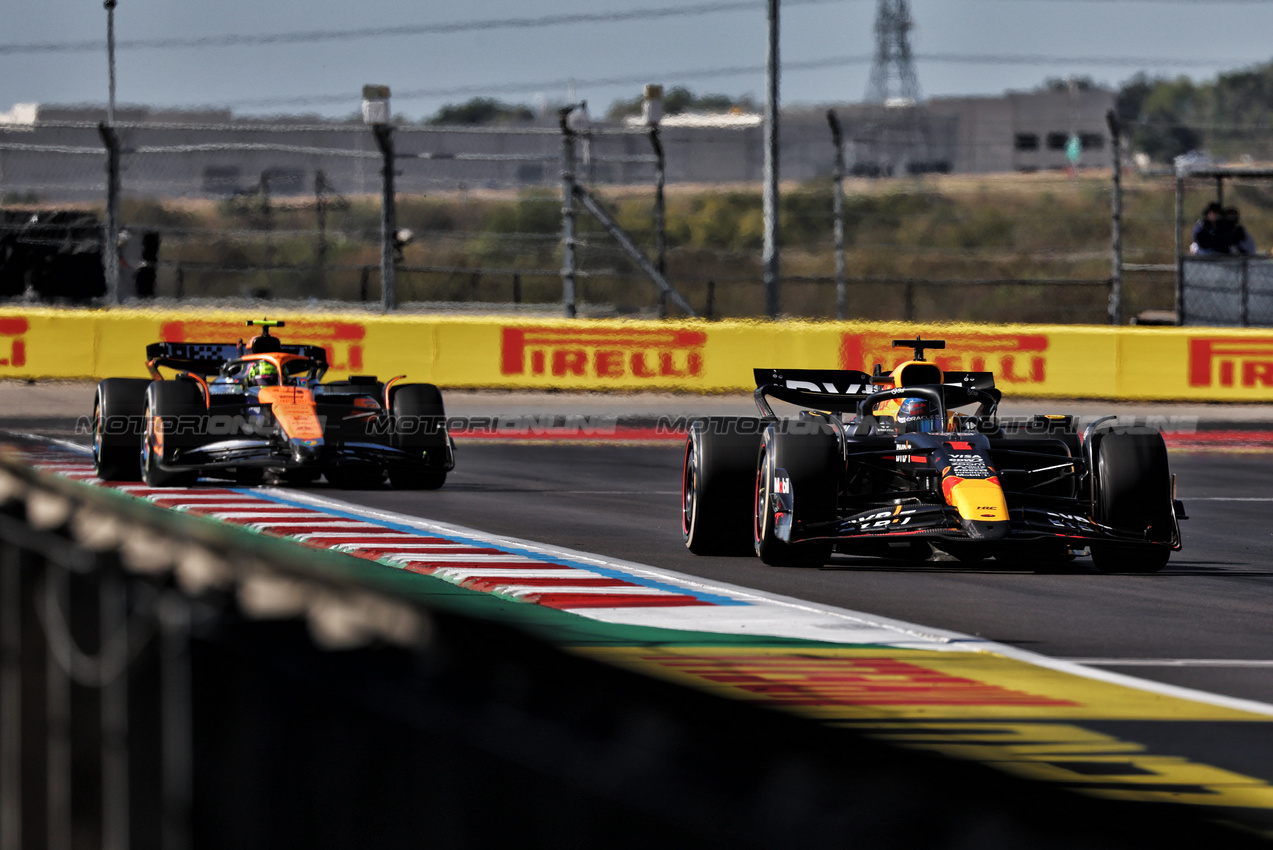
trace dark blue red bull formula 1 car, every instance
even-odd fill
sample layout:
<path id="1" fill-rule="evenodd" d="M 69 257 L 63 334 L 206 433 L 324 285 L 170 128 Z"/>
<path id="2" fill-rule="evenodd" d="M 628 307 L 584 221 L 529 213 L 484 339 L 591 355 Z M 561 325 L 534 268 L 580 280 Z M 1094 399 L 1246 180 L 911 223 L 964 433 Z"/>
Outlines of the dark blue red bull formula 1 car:
<path id="1" fill-rule="evenodd" d="M 284 322 L 253 319 L 246 324 L 263 329 L 250 343 L 153 343 L 145 350 L 152 379 L 109 378 L 98 384 L 92 416 L 96 475 L 105 480 L 142 480 L 153 487 L 192 483 L 202 475 L 255 484 L 267 479 L 294 484 L 312 483 L 321 476 L 340 487 L 377 486 L 387 478 L 398 489 L 436 489 L 454 466 L 454 447 L 447 430 L 442 395 L 435 385 L 400 383 L 401 376 L 382 382 L 373 376 L 351 375 L 347 380 L 322 383 L 328 367 L 325 349 L 309 345 L 285 345 L 269 331 Z"/>
<path id="2" fill-rule="evenodd" d="M 1080 430 L 1074 415 L 1039 415 L 1010 421 L 996 415 L 1001 396 L 989 372 L 943 373 L 923 352 L 946 347 L 943 341 L 916 339 L 892 343 L 914 349 L 914 356 L 888 373 L 835 370 L 755 369 L 757 417 L 713 417 L 695 421 L 687 438 L 683 476 L 682 530 L 686 546 L 695 554 L 724 554 L 751 547 L 765 563 L 775 565 L 822 565 L 835 553 L 911 557 L 941 553 L 965 562 L 991 557 L 1049 569 L 1088 550 L 1097 569 L 1107 572 L 1150 572 L 1162 569 L 1181 544 L 1178 520 L 1184 517 L 1161 433 L 1151 428 L 1120 427 L 1114 416 L 1097 419 Z M 775 415 L 771 398 L 804 408 L 795 418 Z"/>

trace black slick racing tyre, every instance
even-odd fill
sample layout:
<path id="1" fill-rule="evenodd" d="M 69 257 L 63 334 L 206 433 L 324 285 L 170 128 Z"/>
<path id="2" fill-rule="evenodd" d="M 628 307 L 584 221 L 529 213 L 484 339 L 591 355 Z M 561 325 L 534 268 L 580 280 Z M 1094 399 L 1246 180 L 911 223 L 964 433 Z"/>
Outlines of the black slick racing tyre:
<path id="1" fill-rule="evenodd" d="M 198 471 L 168 471 L 160 468 L 160 463 L 171 463 L 179 459 L 182 450 L 199 444 L 201 435 L 200 422 L 206 422 L 207 409 L 203 395 L 198 385 L 188 379 L 152 381 L 145 394 L 145 430 L 141 443 L 141 465 L 142 479 L 149 487 L 192 486 L 198 479 Z"/>
<path id="2" fill-rule="evenodd" d="M 778 470 L 784 470 L 791 484 L 793 531 L 835 519 L 839 477 L 842 473 L 843 463 L 837 439 L 829 426 L 811 422 L 779 421 L 766 429 L 757 461 L 753 518 L 753 540 L 756 553 L 764 563 L 774 566 L 821 566 L 830 559 L 833 544 L 827 542 L 792 544 L 779 539 L 775 530 L 773 483 Z"/>
<path id="3" fill-rule="evenodd" d="M 93 412 L 93 451 L 95 472 L 99 479 L 111 481 L 137 481 L 141 479 L 141 470 L 137 448 L 144 426 L 145 396 L 150 379 L 110 378 L 100 382 L 96 389 Z"/>
<path id="4" fill-rule="evenodd" d="M 450 439 L 445 427 L 445 411 L 441 391 L 433 384 L 408 384 L 394 387 L 390 400 L 390 412 L 394 427 L 394 446 L 420 459 L 424 465 L 408 464 L 391 464 L 388 470 L 390 482 L 395 489 L 439 489 L 446 481 Z"/>
<path id="5" fill-rule="evenodd" d="M 684 544 L 695 555 L 747 554 L 751 552 L 751 511 L 756 456 L 760 441 L 761 419 L 741 417 L 712 417 L 692 424 L 686 441 L 682 486 L 682 531 Z"/>
<path id="6" fill-rule="evenodd" d="M 1096 474 L 1097 517 L 1100 522 L 1123 532 L 1145 537 L 1145 544 L 1129 543 L 1093 542 L 1091 549 L 1094 566 L 1103 573 L 1142 573 L 1159 571 L 1165 567 L 1170 556 L 1175 524 L 1172 500 L 1172 489 L 1166 446 L 1160 433 L 1147 427 L 1115 431 L 1104 435 L 1096 449 Z"/>

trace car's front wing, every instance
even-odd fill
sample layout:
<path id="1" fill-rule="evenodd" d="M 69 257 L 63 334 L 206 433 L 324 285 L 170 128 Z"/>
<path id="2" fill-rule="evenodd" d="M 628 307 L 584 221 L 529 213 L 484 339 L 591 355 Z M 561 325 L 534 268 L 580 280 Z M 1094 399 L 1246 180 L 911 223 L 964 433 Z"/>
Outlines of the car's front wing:
<path id="1" fill-rule="evenodd" d="M 439 472 L 452 470 L 455 464 L 453 442 L 448 437 L 440 451 L 426 455 L 417 450 L 409 451 L 382 444 L 366 442 L 344 442 L 334 445 L 324 445 L 320 453 L 299 459 L 290 446 L 271 439 L 237 439 L 221 441 L 182 450 L 159 466 L 162 470 L 172 472 L 195 470 L 203 472 L 213 472 L 220 469 L 252 467 L 284 469 L 337 467 L 347 465 L 390 465 L 422 468 Z"/>
<path id="2" fill-rule="evenodd" d="M 796 522 L 789 532 L 789 543 L 796 544 L 807 542 L 926 539 L 975 544 L 987 542 L 972 535 L 962 524 L 958 511 L 946 505 L 920 503 L 879 507 L 830 522 L 806 525 Z M 1030 506 L 1009 507 L 1009 527 L 1006 535 L 993 541 L 993 545 L 1050 541 L 1070 544 L 1077 549 L 1095 542 L 1168 545 L 1175 551 L 1181 548 L 1181 539 L 1178 524 L 1174 521 L 1170 541 L 1165 543 L 1109 527 L 1080 514 L 1059 509 Z"/>

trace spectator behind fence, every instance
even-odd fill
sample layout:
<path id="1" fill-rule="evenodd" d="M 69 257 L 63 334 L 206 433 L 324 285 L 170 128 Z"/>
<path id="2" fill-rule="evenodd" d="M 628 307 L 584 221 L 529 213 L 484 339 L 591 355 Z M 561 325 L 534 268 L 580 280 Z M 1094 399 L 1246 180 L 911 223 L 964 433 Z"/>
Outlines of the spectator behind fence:
<path id="1" fill-rule="evenodd" d="M 1203 211 L 1201 218 L 1195 225 L 1189 253 L 1195 255 L 1212 255 L 1229 253 L 1227 236 L 1224 232 L 1223 209 L 1219 203 L 1211 202 Z"/>
<path id="2" fill-rule="evenodd" d="M 1195 255 L 1247 255 L 1256 253 L 1256 246 L 1253 238 L 1241 223 L 1240 214 L 1235 207 L 1224 208 L 1218 202 L 1212 202 L 1204 209 L 1201 219 L 1195 224 L 1192 243 L 1188 253 Z"/>
<path id="3" fill-rule="evenodd" d="M 1253 238 L 1241 223 L 1239 211 L 1233 207 L 1223 209 L 1222 215 L 1223 229 L 1229 240 L 1230 246 L 1228 253 L 1247 255 L 1255 254 L 1257 249 Z"/>

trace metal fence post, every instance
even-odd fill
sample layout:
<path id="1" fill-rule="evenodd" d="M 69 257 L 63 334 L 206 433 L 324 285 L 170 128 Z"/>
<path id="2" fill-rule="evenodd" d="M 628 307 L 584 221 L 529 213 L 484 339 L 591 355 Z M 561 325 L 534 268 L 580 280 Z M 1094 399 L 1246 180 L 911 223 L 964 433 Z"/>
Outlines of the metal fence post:
<path id="1" fill-rule="evenodd" d="M 768 46 L 766 71 L 766 96 L 764 112 L 764 169 L 765 173 L 763 199 L 764 238 L 763 245 L 763 275 L 766 311 L 769 318 L 777 318 L 780 312 L 780 276 L 779 251 L 780 229 L 779 193 L 779 104 L 779 0 L 768 0 Z"/>
<path id="2" fill-rule="evenodd" d="M 107 183 L 106 218 L 103 235 L 102 258 L 107 291 L 106 296 L 108 304 L 116 304 L 120 302 L 119 230 L 118 209 L 120 190 L 120 147 L 118 137 L 113 126 L 103 123 L 98 123 L 99 134 L 107 151 Z"/>
<path id="3" fill-rule="evenodd" d="M 1240 259 L 1241 276 L 1240 281 L 1241 303 L 1241 327 L 1250 327 L 1250 316 L 1249 312 L 1250 300 L 1249 273 L 1249 257 L 1243 255 Z"/>
<path id="4" fill-rule="evenodd" d="M 1112 252 L 1111 285 L 1109 299 L 1109 320 L 1112 325 L 1122 325 L 1122 238 L 1121 229 L 1122 207 L 1121 184 L 1121 129 L 1115 113 L 1112 109 L 1107 112 L 1106 118 L 1111 134 L 1113 163 L 1112 210 Z"/>
<path id="5" fill-rule="evenodd" d="M 1181 172 L 1177 171 L 1175 182 L 1174 251 L 1175 249 L 1176 277 L 1175 306 L 1177 319 L 1176 324 L 1182 327 L 1186 322 L 1185 286 L 1184 288 L 1185 262 L 1181 234 L 1183 211 L 1184 178 Z"/>
<path id="6" fill-rule="evenodd" d="M 315 264 L 317 268 L 317 282 L 323 296 L 327 295 L 326 276 L 326 263 L 328 246 L 327 233 L 327 186 L 324 170 L 317 170 L 315 176 L 314 190 L 315 194 L 315 209 L 318 231 L 317 243 L 315 249 Z"/>
<path id="7" fill-rule="evenodd" d="M 655 239 L 655 266 L 660 275 L 666 278 L 665 199 L 664 195 L 665 175 L 665 156 L 659 133 L 659 128 L 657 124 L 650 128 L 650 140 L 656 156 L 655 179 L 656 177 L 654 215 Z M 667 318 L 667 291 L 661 289 L 658 294 L 658 318 Z"/>
<path id="8" fill-rule="evenodd" d="M 842 186 L 845 168 L 841 125 L 834 110 L 827 110 L 827 118 L 832 134 L 835 151 L 833 179 L 833 227 L 835 254 L 836 315 L 838 320 L 845 320 L 847 316 L 847 286 L 845 278 L 844 225 L 843 216 L 843 191 Z"/>
<path id="9" fill-rule="evenodd" d="M 381 258 L 382 310 L 391 311 L 396 309 L 397 303 L 395 270 L 395 254 L 394 243 L 396 232 L 396 219 L 394 177 L 395 166 L 394 159 L 393 126 L 379 123 L 373 125 L 373 132 L 383 157 L 382 183 L 381 238 Z"/>
<path id="10" fill-rule="evenodd" d="M 576 175 L 575 134 L 568 124 L 569 115 L 575 109 L 573 105 L 561 109 L 559 113 L 562 136 L 562 227 L 563 262 L 561 274 L 563 290 L 563 308 L 566 318 L 574 318 L 576 314 L 575 278 L 576 274 L 576 235 L 575 180 Z"/>

